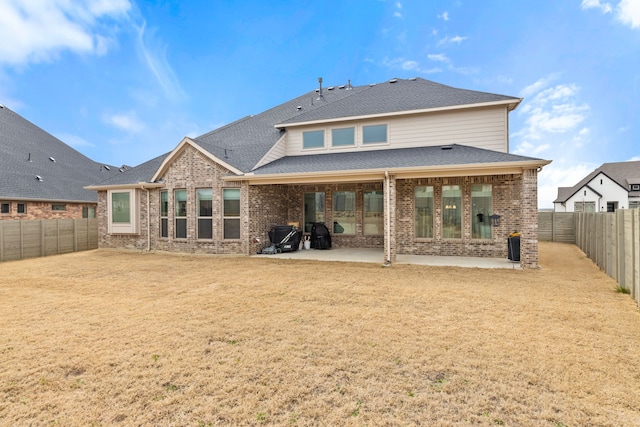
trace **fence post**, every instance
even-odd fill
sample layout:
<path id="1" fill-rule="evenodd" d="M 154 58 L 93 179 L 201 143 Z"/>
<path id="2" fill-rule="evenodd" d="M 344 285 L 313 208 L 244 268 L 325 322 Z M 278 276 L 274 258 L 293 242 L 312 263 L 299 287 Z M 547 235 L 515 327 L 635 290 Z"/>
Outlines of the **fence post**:
<path id="1" fill-rule="evenodd" d="M 73 219 L 73 252 L 77 252 L 77 244 L 78 232 L 77 228 L 78 224 L 78 219 L 76 218 L 77 219 Z"/>
<path id="2" fill-rule="evenodd" d="M 43 219 L 39 220 L 40 226 L 40 240 L 41 256 L 44 257 L 46 252 L 45 249 L 45 223 Z"/>
<path id="3" fill-rule="evenodd" d="M 4 221 L 0 220 L 0 262 L 4 261 L 4 249 L 3 234 L 4 236 L 3 227 L 3 222 Z"/>

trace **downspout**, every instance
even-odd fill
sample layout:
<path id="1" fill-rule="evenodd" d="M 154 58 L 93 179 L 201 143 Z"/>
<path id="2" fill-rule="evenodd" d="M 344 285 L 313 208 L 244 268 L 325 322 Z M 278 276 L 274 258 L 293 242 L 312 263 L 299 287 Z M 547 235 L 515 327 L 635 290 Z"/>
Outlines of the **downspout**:
<path id="1" fill-rule="evenodd" d="M 391 233 L 390 227 L 391 223 L 390 214 L 390 182 L 389 175 L 388 171 L 385 171 L 385 187 L 384 191 L 385 195 L 385 208 L 386 212 L 385 219 L 385 255 L 384 266 L 391 266 L 391 245 L 390 241 Z"/>

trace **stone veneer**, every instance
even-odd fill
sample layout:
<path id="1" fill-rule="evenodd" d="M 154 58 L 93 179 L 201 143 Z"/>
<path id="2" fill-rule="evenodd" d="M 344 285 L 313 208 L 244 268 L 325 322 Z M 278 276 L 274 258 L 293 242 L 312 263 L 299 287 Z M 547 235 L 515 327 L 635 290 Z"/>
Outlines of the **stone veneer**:
<path id="1" fill-rule="evenodd" d="M 147 190 L 137 189 L 140 203 L 140 233 L 136 235 L 108 235 L 107 230 L 107 191 L 99 191 L 99 234 L 100 247 L 119 247 L 144 249 L 149 245 L 150 249 L 192 253 L 233 254 L 254 254 L 269 243 L 267 232 L 275 225 L 293 222 L 303 224 L 304 192 L 325 192 L 325 219 L 327 224 L 332 224 L 332 198 L 335 191 L 354 191 L 356 195 L 356 231 L 354 235 L 332 234 L 333 247 L 349 247 L 384 248 L 384 235 L 365 236 L 363 232 L 363 191 L 384 190 L 384 182 L 305 185 L 248 185 L 244 182 L 223 182 L 221 178 L 229 173 L 226 169 L 212 162 L 192 147 L 186 146 L 170 166 L 163 177 L 169 196 L 169 238 L 160 238 L 159 189 L 149 189 L 150 223 L 147 225 Z M 390 176 L 391 262 L 395 261 L 396 254 L 496 257 L 507 257 L 507 237 L 511 231 L 521 232 L 521 265 L 527 268 L 537 268 L 537 171 L 531 170 L 523 174 L 440 178 L 396 179 Z M 472 184 L 492 184 L 493 212 L 501 216 L 499 226 L 493 227 L 491 240 L 471 239 L 470 209 Z M 463 192 L 463 222 L 462 239 L 443 239 L 441 229 L 442 207 L 441 198 L 443 185 L 461 185 Z M 414 188 L 417 184 L 434 186 L 434 239 L 416 239 L 414 235 Z M 236 240 L 224 240 L 222 234 L 222 188 L 241 188 L 241 238 Z M 213 239 L 197 240 L 196 193 L 197 188 L 213 188 Z M 175 189 L 187 189 L 187 239 L 174 239 L 174 194 Z M 150 237 L 147 241 L 147 229 Z"/>

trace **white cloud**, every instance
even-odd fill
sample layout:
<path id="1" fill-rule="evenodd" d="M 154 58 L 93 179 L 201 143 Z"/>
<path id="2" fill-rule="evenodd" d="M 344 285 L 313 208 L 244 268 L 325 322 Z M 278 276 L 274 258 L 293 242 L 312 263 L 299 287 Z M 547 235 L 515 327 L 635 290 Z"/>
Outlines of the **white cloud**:
<path id="1" fill-rule="evenodd" d="M 640 1 L 636 0 L 620 0 L 616 7 L 616 17 L 622 24 L 627 25 L 633 29 L 640 28 Z M 602 2 L 599 0 L 583 0 L 580 7 L 585 10 L 588 9 L 599 9 L 603 14 L 607 14 L 613 12 L 613 7 L 611 3 L 607 2 Z"/>
<path id="2" fill-rule="evenodd" d="M 400 2 L 396 2 L 395 5 L 397 10 L 394 12 L 394 16 L 400 18 L 402 18 L 402 12 L 401 14 L 402 5 Z"/>
<path id="3" fill-rule="evenodd" d="M 449 58 L 444 54 L 428 54 L 427 57 L 430 60 L 436 62 L 441 62 L 449 64 L 451 62 Z"/>
<path id="4" fill-rule="evenodd" d="M 127 113 L 120 113 L 105 115 L 103 117 L 104 122 L 110 125 L 129 133 L 140 133 L 145 129 L 145 125 L 139 120 L 135 112 L 131 112 Z"/>
<path id="5" fill-rule="evenodd" d="M 61 51 L 68 50 L 83 54 L 105 54 L 107 45 L 108 33 L 100 34 L 101 29 L 99 20 L 126 18 L 131 7 L 129 0 L 70 1 L 66 0 L 33 0 L 29 1 L 13 0 L 3 0 L 0 4 L 0 38 L 8 42 L 0 43 L 0 64 L 19 65 L 31 62 L 40 62 L 53 60 Z"/>
<path id="6" fill-rule="evenodd" d="M 441 14 L 438 14 L 437 17 L 442 20 L 447 21 L 449 20 L 449 15 L 446 11 Z"/>
<path id="7" fill-rule="evenodd" d="M 155 30 L 146 31 L 146 22 L 143 22 L 142 26 L 138 28 L 138 33 L 137 46 L 139 54 L 142 60 L 147 66 L 162 89 L 167 97 L 172 100 L 176 101 L 184 99 L 186 95 L 183 90 L 180 83 L 166 57 L 166 45 L 160 46 L 160 42 L 155 36 Z"/>
<path id="8" fill-rule="evenodd" d="M 640 1 L 636 0 L 621 0 L 617 7 L 617 16 L 620 21 L 624 24 L 629 26 L 634 29 L 636 28 L 640 28 Z"/>
<path id="9" fill-rule="evenodd" d="M 610 3 L 607 2 L 601 3 L 600 0 L 583 0 L 581 5 L 582 9 L 589 9 L 594 8 L 599 9 L 604 13 L 609 13 L 612 11 L 612 7 Z"/>
<path id="10" fill-rule="evenodd" d="M 576 184 L 595 169 L 597 165 L 581 163 L 576 165 L 568 165 L 564 160 L 555 161 L 544 167 L 538 176 L 538 206 L 541 208 L 553 208 L 553 202 L 557 197 L 558 187 L 571 187 Z"/>
<path id="11" fill-rule="evenodd" d="M 461 43 L 469 37 L 464 37 L 457 35 L 456 36 L 450 37 L 446 37 L 442 39 L 438 42 L 438 46 L 455 44 L 459 44 Z"/>
<path id="12" fill-rule="evenodd" d="M 426 74 L 431 74 L 439 72 L 442 72 L 442 69 L 437 67 L 435 68 L 423 68 L 417 61 L 413 60 L 408 60 L 401 58 L 385 59 L 382 64 L 390 68 L 399 69 L 406 71 L 415 71 L 419 73 Z"/>

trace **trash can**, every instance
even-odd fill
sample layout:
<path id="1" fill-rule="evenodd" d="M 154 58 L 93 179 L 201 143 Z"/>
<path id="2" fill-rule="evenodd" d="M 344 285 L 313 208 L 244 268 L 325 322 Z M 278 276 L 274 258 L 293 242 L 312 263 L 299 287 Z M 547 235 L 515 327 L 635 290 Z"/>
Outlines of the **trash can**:
<path id="1" fill-rule="evenodd" d="M 520 233 L 514 232 L 509 235 L 508 239 L 508 259 L 512 261 L 519 262 L 520 260 Z"/>

